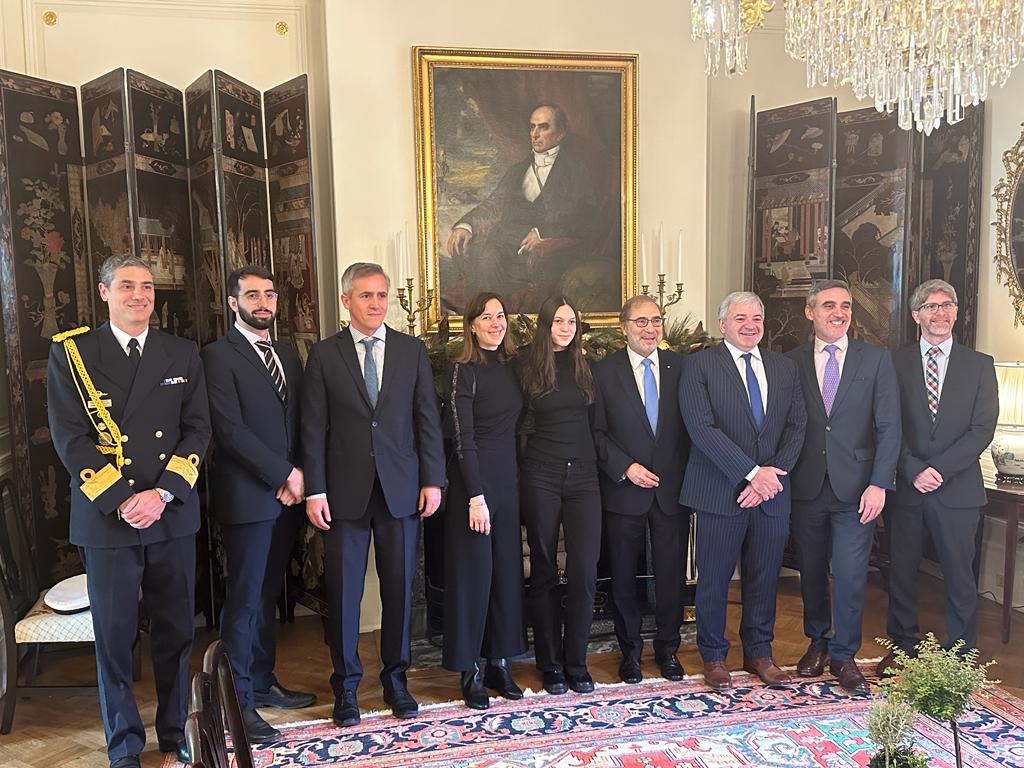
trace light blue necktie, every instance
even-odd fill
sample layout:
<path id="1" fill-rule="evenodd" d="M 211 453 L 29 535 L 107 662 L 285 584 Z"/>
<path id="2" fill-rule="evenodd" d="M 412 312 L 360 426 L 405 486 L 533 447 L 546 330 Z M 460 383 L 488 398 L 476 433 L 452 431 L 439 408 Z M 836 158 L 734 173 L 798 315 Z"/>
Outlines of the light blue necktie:
<path id="1" fill-rule="evenodd" d="M 652 362 L 649 358 L 645 358 L 642 362 L 644 369 L 643 379 L 645 408 L 652 431 L 656 433 L 658 420 L 658 394 L 656 381 L 652 369 Z"/>
<path id="2" fill-rule="evenodd" d="M 749 352 L 742 355 L 746 366 L 746 381 L 752 414 L 755 425 L 759 430 L 762 425 L 765 417 L 760 386 L 752 367 L 752 353 Z"/>
<path id="3" fill-rule="evenodd" d="M 823 372 L 822 391 L 823 404 L 825 409 L 826 415 L 830 415 L 838 388 L 840 380 L 840 373 L 837 358 L 836 359 L 837 346 L 833 344 L 827 344 L 824 348 L 829 357 L 825 364 Z"/>
<path id="4" fill-rule="evenodd" d="M 378 400 L 378 373 L 376 361 L 373 355 L 373 348 L 378 339 L 374 337 L 367 337 L 360 341 L 365 346 L 365 351 L 363 371 L 364 383 L 371 406 L 375 408 Z"/>

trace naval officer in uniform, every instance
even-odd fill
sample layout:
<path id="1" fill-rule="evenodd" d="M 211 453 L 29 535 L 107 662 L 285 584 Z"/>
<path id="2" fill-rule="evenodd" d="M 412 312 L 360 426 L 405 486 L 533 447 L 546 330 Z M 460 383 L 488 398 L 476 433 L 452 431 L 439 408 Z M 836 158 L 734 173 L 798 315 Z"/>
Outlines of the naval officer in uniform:
<path id="1" fill-rule="evenodd" d="M 195 560 L 195 534 L 199 526 L 199 503 L 194 489 L 200 463 L 211 436 L 206 387 L 196 344 L 149 327 L 154 301 L 154 279 L 147 262 L 132 256 L 111 256 L 100 267 L 98 290 L 109 309 L 110 320 L 94 330 L 81 328 L 54 336 L 47 372 L 48 416 L 54 448 L 71 476 L 70 542 L 78 546 L 85 565 L 95 636 L 100 705 L 111 768 L 138 768 L 146 736 L 132 690 L 132 647 L 138 624 L 138 596 L 141 589 L 151 623 L 151 650 L 158 703 L 155 724 L 160 749 L 189 762 L 183 736 L 188 690 L 189 655 L 193 638 Z"/>

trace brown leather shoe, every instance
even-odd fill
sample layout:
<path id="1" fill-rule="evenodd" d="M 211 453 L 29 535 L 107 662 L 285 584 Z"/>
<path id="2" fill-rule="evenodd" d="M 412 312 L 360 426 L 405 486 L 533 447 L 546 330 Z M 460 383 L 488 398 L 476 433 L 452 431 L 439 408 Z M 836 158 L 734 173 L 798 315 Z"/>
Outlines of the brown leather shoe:
<path id="1" fill-rule="evenodd" d="M 722 661 L 704 662 L 703 675 L 706 684 L 714 690 L 722 691 L 731 689 L 732 685 L 730 672 Z"/>
<path id="2" fill-rule="evenodd" d="M 889 677 L 899 674 L 900 668 L 894 651 L 889 651 L 876 666 L 876 673 L 880 678 Z"/>
<path id="3" fill-rule="evenodd" d="M 792 680 L 791 676 L 782 670 L 776 665 L 771 657 L 766 657 L 754 658 L 744 657 L 743 670 L 757 675 L 764 684 L 768 686 L 782 686 L 790 684 Z"/>
<path id="4" fill-rule="evenodd" d="M 796 669 L 798 675 L 802 677 L 816 677 L 822 675 L 828 658 L 826 650 L 819 648 L 811 641 L 807 650 L 798 662 Z"/>
<path id="5" fill-rule="evenodd" d="M 829 666 L 829 672 L 836 678 L 843 689 L 850 693 L 865 694 L 870 694 L 870 687 L 853 658 L 844 660 L 831 660 Z"/>

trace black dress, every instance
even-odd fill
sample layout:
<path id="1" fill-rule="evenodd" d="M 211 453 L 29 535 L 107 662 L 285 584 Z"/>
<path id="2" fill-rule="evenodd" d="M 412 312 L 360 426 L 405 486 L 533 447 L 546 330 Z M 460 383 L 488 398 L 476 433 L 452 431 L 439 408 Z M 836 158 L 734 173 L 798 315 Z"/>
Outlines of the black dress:
<path id="1" fill-rule="evenodd" d="M 521 480 L 522 513 L 530 549 L 530 582 L 528 598 L 538 668 L 543 672 L 565 672 L 573 676 L 586 673 L 586 654 L 592 616 L 601 539 L 602 512 L 592 427 L 593 409 L 576 383 L 567 352 L 556 353 L 556 389 L 530 402 L 533 424 L 523 460 Z M 557 548 L 560 526 L 564 534 L 566 590 L 564 608 L 561 601 Z"/>
<path id="2" fill-rule="evenodd" d="M 449 402 L 454 420 L 456 460 L 449 463 L 449 486 L 444 514 L 445 556 L 445 590 L 443 667 L 457 671 L 470 670 L 480 657 L 495 659 L 519 655 L 526 651 L 522 614 L 523 587 L 521 534 L 516 451 L 516 427 L 524 402 L 512 364 L 498 362 L 496 352 L 484 350 L 485 364 L 458 364 L 457 371 L 450 369 L 446 381 L 456 380 Z M 492 521 L 490 535 L 476 533 L 469 528 L 469 498 L 483 494 Z"/>

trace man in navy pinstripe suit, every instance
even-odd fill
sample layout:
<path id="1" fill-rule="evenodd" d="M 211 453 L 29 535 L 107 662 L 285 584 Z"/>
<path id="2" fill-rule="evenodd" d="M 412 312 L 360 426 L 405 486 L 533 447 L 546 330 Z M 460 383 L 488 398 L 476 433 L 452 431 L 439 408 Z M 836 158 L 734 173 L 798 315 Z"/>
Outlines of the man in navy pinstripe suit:
<path id="1" fill-rule="evenodd" d="M 792 679 L 771 659 L 778 576 L 789 531 L 790 491 L 787 474 L 795 464 L 802 446 L 806 415 L 796 363 L 783 356 L 757 347 L 764 333 L 763 304 L 755 293 L 733 292 L 724 299 L 719 308 L 719 326 L 725 342 L 692 355 L 683 371 L 680 384 L 680 407 L 692 444 L 679 502 L 696 510 L 696 558 L 698 577 L 696 600 L 698 648 L 704 662 L 704 680 L 717 691 L 732 687 L 726 662 L 729 646 L 725 632 L 728 588 L 737 560 L 741 558 L 743 604 L 740 635 L 743 646 L 743 669 L 756 674 L 766 685 L 784 685 Z"/>

